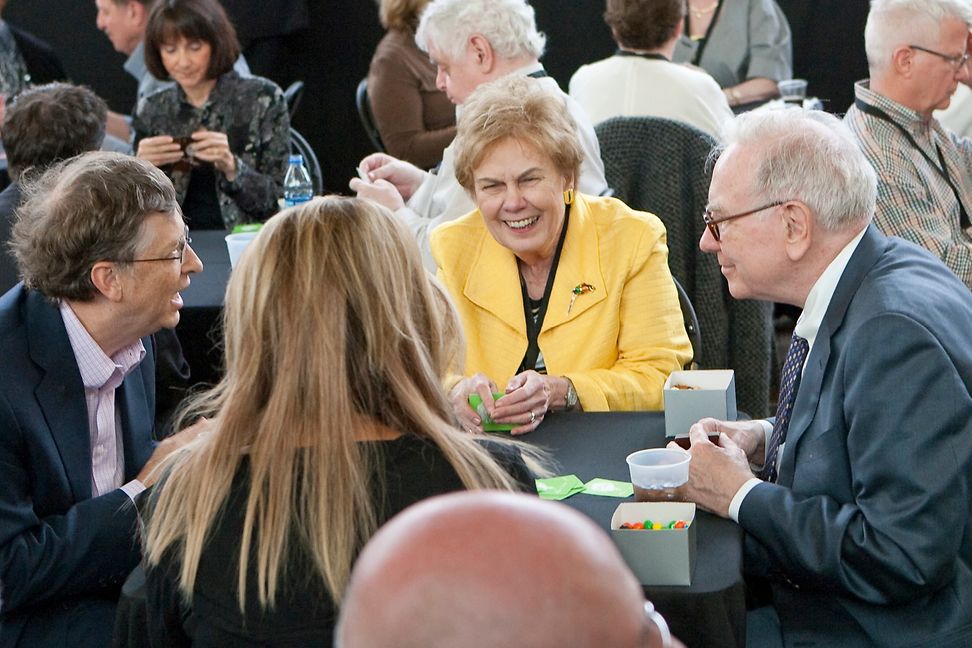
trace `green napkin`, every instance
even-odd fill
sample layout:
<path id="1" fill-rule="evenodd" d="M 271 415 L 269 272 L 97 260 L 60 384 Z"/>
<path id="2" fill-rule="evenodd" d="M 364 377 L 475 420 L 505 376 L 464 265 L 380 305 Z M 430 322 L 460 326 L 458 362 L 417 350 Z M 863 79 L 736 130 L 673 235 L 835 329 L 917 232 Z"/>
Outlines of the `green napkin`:
<path id="1" fill-rule="evenodd" d="M 489 432 L 498 432 L 503 431 L 507 432 L 519 426 L 519 424 L 511 423 L 497 423 L 492 420 L 487 412 L 485 407 L 479 394 L 473 393 L 468 396 L 468 401 L 471 407 L 476 411 L 482 422 L 483 430 Z M 502 393 L 493 393 L 494 402 L 498 401 L 506 395 Z"/>
<path id="2" fill-rule="evenodd" d="M 536 486 L 539 496 L 544 499 L 551 500 L 562 500 L 580 492 L 584 491 L 585 486 L 574 474 L 570 475 L 540 479 L 536 479 Z"/>
<path id="3" fill-rule="evenodd" d="M 585 484 L 583 492 L 586 494 L 606 497 L 625 498 L 633 496 L 633 485 L 629 482 L 618 481 L 599 478 L 595 478 Z"/>

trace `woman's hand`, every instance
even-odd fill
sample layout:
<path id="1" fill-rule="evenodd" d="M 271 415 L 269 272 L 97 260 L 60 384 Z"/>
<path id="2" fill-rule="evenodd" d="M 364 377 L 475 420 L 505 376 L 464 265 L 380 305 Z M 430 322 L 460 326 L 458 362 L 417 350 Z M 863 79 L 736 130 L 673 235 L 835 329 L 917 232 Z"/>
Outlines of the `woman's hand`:
<path id="1" fill-rule="evenodd" d="M 459 424 L 465 431 L 483 433 L 482 421 L 476 411 L 471 408 L 468 402 L 469 395 L 476 393 L 481 397 L 483 405 L 492 418 L 492 412 L 495 407 L 492 394 L 498 390 L 495 384 L 481 372 L 458 382 L 450 392 L 450 399 L 453 404 L 454 412 Z"/>
<path id="2" fill-rule="evenodd" d="M 521 435 L 535 430 L 550 408 L 551 388 L 549 382 L 552 378 L 529 369 L 511 378 L 505 390 L 506 395 L 496 403 L 491 415 L 494 421 L 501 423 L 512 423 L 520 425 L 511 431 L 511 435 Z"/>
<path id="3" fill-rule="evenodd" d="M 215 168 L 223 174 L 227 181 L 234 182 L 237 172 L 236 159 L 229 146 L 227 134 L 213 131 L 200 130 L 195 132 L 191 135 L 192 143 L 189 147 L 188 153 L 195 159 L 213 164 Z"/>
<path id="4" fill-rule="evenodd" d="M 160 135 L 158 136 L 148 137 L 140 140 L 136 156 L 160 167 L 175 163 L 182 159 L 184 154 L 182 149 L 179 144 L 170 135 Z"/>

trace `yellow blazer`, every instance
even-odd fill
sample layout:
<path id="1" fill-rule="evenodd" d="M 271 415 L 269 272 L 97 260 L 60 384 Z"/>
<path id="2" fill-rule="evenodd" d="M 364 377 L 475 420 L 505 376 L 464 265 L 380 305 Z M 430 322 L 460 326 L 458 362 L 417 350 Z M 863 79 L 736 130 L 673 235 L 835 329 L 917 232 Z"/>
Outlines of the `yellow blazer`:
<path id="1" fill-rule="evenodd" d="M 574 194 L 565 241 L 538 343 L 549 375 L 565 376 L 573 382 L 584 411 L 658 410 L 663 408 L 663 382 L 691 358 L 691 347 L 684 328 L 676 290 L 667 263 L 666 231 L 661 221 L 652 214 L 634 211 L 618 200 Z M 520 366 L 528 345 L 516 256 L 491 236 L 478 210 L 436 228 L 431 237 L 431 251 L 438 267 L 438 278 L 445 284 L 460 315 L 466 338 L 466 374 L 485 373 L 502 389 Z M 568 313 L 573 288 L 583 283 L 594 285 L 595 291 L 577 296 Z"/>

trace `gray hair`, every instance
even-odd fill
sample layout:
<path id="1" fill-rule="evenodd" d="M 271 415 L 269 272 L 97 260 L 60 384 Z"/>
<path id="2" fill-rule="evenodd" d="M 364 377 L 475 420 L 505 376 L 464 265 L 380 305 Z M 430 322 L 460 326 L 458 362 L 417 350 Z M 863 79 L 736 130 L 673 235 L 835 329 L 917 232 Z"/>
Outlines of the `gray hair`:
<path id="1" fill-rule="evenodd" d="M 968 24 L 972 23 L 972 6 L 968 0 L 872 0 L 864 32 L 867 58 L 872 71 L 881 70 L 890 65 L 895 48 L 912 44 L 922 44 L 932 48 L 939 38 L 942 22 L 953 17 Z"/>
<path id="2" fill-rule="evenodd" d="M 457 60 L 463 57 L 468 38 L 476 33 L 483 35 L 500 58 L 514 59 L 526 56 L 540 58 L 543 54 L 546 38 L 537 30 L 534 9 L 524 0 L 434 0 L 423 11 L 416 34 L 416 43 L 427 53 L 430 43 L 450 57 Z"/>
<path id="3" fill-rule="evenodd" d="M 799 200 L 809 207 L 820 224 L 829 231 L 861 226 L 870 221 L 875 209 L 877 194 L 877 175 L 859 147 L 854 136 L 847 126 L 836 117 L 822 111 L 786 108 L 757 110 L 740 115 L 725 127 L 723 143 L 713 151 L 712 159 L 731 146 L 753 146 L 760 152 L 753 189 L 762 200 Z"/>

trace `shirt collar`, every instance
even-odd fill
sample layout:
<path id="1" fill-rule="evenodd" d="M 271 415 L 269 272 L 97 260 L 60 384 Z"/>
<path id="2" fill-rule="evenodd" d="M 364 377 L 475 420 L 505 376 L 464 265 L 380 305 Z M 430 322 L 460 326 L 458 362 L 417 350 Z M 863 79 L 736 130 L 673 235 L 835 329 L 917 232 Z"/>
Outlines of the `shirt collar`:
<path id="1" fill-rule="evenodd" d="M 146 354 L 144 346 L 140 340 L 121 349 L 112 356 L 108 357 L 83 325 L 67 302 L 61 300 L 59 308 L 84 386 L 89 389 L 101 389 L 118 370 L 123 378 L 142 361 Z"/>
<path id="2" fill-rule="evenodd" d="M 123 65 L 124 70 L 140 82 L 147 72 L 144 55 L 144 41 L 140 41 Z"/>
<path id="3" fill-rule="evenodd" d="M 519 75 L 526 76 L 539 72 L 545 71 L 544 67 L 541 62 L 537 62 L 523 67 L 512 72 L 511 74 L 515 75 Z"/>
<path id="4" fill-rule="evenodd" d="M 811 349 L 821 325 L 839 281 L 851 257 L 858 246 L 867 229 L 866 225 L 835 257 L 816 281 L 808 294 L 803 310 L 794 328 L 794 333 L 807 340 Z"/>
<path id="5" fill-rule="evenodd" d="M 882 110 L 896 122 L 913 133 L 927 136 L 933 118 L 929 119 L 918 112 L 888 98 L 870 89 L 870 79 L 865 79 L 855 83 L 855 97 Z"/>

